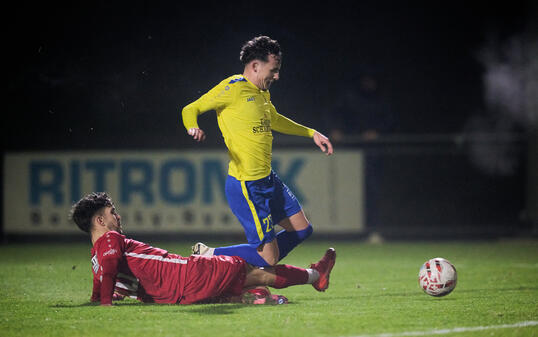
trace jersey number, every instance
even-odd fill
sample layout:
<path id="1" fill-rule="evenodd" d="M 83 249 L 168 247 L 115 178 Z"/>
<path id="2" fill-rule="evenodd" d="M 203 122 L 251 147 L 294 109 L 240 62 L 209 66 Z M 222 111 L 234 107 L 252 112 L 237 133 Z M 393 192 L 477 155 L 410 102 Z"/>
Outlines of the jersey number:
<path id="1" fill-rule="evenodd" d="M 269 215 L 267 217 L 263 219 L 263 222 L 266 227 L 266 231 L 267 233 L 271 231 L 273 228 L 273 224 L 272 217 L 273 216 Z"/>

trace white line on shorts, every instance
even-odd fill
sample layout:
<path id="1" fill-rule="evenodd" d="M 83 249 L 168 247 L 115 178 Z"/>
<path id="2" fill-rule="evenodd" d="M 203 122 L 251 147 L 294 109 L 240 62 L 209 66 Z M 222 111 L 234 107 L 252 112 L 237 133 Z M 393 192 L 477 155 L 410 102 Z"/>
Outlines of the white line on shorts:
<path id="1" fill-rule="evenodd" d="M 375 334 L 354 336 L 355 337 L 393 337 L 416 336 L 442 335 L 444 334 L 465 332 L 474 331 L 480 331 L 493 329 L 516 328 L 520 328 L 525 327 L 534 326 L 538 325 L 538 321 L 525 321 L 512 324 L 495 325 L 487 326 L 465 327 L 460 327 L 448 329 L 444 329 L 424 331 L 404 332 Z"/>

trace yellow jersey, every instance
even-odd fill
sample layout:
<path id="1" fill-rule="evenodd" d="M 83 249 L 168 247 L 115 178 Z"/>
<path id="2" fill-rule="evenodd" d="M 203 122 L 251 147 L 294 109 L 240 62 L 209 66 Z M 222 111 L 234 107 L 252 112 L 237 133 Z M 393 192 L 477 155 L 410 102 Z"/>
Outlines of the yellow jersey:
<path id="1" fill-rule="evenodd" d="M 197 100 L 183 108 L 182 113 L 183 122 L 186 129 L 199 128 L 197 121 L 197 116 L 209 110 L 216 110 L 218 124 L 227 147 L 230 160 L 228 174 L 239 180 L 249 181 L 261 179 L 269 175 L 271 170 L 273 130 L 287 134 L 308 137 L 313 137 L 315 130 L 299 124 L 279 114 L 270 100 L 270 94 L 268 90 L 261 90 L 242 75 L 234 75 L 221 82 Z"/>

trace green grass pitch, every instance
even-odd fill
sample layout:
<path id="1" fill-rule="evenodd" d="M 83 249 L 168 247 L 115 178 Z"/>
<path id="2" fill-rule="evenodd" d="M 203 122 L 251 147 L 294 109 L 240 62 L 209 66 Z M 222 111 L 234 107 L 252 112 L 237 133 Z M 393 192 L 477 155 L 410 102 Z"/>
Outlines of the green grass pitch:
<path id="1" fill-rule="evenodd" d="M 183 306 L 175 305 L 150 305 L 131 300 L 120 301 L 113 307 L 102 307 L 88 304 L 91 289 L 90 244 L 14 244 L 0 246 L 0 336 L 212 336 L 216 337 L 233 336 L 382 336 L 400 336 L 423 335 L 427 331 L 436 331 L 443 336 L 538 336 L 538 325 L 501 327 L 497 326 L 538 321 L 538 241 L 525 240 L 519 241 L 471 242 L 411 242 L 374 245 L 361 242 L 307 242 L 295 249 L 283 262 L 304 267 L 319 259 L 327 247 L 334 246 L 337 252 L 336 264 L 332 274 L 330 287 L 326 293 L 318 293 L 309 285 L 272 291 L 287 296 L 291 302 L 287 305 L 269 306 L 248 306 L 236 304 L 220 304 Z M 417 274 L 423 262 L 432 257 L 445 257 L 456 266 L 458 273 L 458 284 L 454 292 L 444 298 L 434 298 L 423 293 L 417 282 Z M 184 255 L 189 252 L 190 244 L 147 242 L 156 246 Z M 457 330 L 474 326 L 475 330 Z"/>

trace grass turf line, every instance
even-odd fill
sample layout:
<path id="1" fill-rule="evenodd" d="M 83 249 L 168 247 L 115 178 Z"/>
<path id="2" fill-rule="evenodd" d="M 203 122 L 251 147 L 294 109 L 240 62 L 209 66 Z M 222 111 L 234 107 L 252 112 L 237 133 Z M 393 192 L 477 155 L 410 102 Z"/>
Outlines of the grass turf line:
<path id="1" fill-rule="evenodd" d="M 508 324 L 538 320 L 538 241 L 469 242 L 436 243 L 416 242 L 375 245 L 357 242 L 335 242 L 306 242 L 293 251 L 283 262 L 304 267 L 320 258 L 327 247 L 334 246 L 337 251 L 337 262 L 331 278 L 331 285 L 326 293 L 317 293 L 310 285 L 272 291 L 287 296 L 291 304 L 280 306 L 247 306 L 235 304 L 181 306 L 173 305 L 150 305 L 127 299 L 111 308 L 88 305 L 91 288 L 90 244 L 24 244 L 0 246 L 0 335 L 5 336 L 145 336 L 149 335 L 168 336 L 345 336 L 369 335 Z M 453 293 L 443 298 L 435 298 L 424 294 L 418 286 L 417 273 L 423 262 L 432 257 L 444 257 L 454 263 L 458 271 L 458 284 Z M 488 336 L 538 336 L 538 326 L 486 331 Z M 149 243 L 183 255 L 189 254 L 190 244 Z M 454 332 L 442 336 L 483 336 L 485 331 L 468 331 L 463 333 Z"/>

